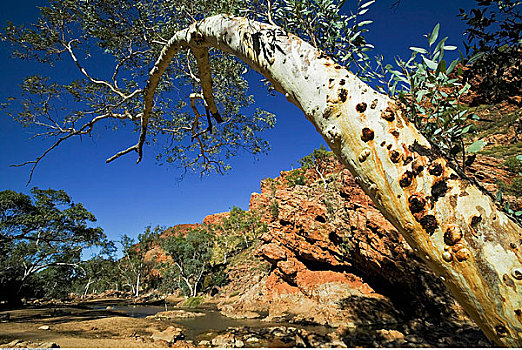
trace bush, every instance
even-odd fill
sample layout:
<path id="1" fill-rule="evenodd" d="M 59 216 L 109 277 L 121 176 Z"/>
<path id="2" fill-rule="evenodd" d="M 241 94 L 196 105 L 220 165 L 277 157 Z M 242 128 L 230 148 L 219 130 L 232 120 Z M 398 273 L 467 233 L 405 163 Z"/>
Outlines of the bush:
<path id="1" fill-rule="evenodd" d="M 466 53 L 475 55 L 478 59 L 472 65 L 465 77 L 472 80 L 479 76 L 477 89 L 480 93 L 480 100 L 476 103 L 497 103 L 518 95 L 520 90 L 522 67 L 520 63 L 522 59 L 522 51 L 520 45 L 520 22 L 522 18 L 519 9 L 519 0 L 509 0 L 498 1 L 490 0 L 476 0 L 478 7 L 471 9 L 468 13 L 461 8 L 459 17 L 467 23 L 468 27 L 465 34 L 467 34 Z"/>
<path id="2" fill-rule="evenodd" d="M 273 199 L 271 202 L 269 207 L 272 218 L 275 220 L 278 218 L 279 212 L 279 207 L 278 203 L 276 199 Z"/>
<path id="3" fill-rule="evenodd" d="M 324 145 L 320 145 L 319 149 L 314 149 L 312 153 L 298 160 L 302 168 L 307 169 L 313 168 L 314 167 L 325 161 L 329 158 L 333 156 L 333 152 L 327 150 L 325 146 Z"/>
<path id="4" fill-rule="evenodd" d="M 306 176 L 305 178 L 304 173 L 301 169 L 297 169 L 289 172 L 285 177 L 290 187 L 294 187 L 297 185 L 305 185 L 306 183 Z"/>
<path id="5" fill-rule="evenodd" d="M 197 296 L 195 297 L 190 297 L 184 302 L 183 307 L 191 308 L 195 308 L 199 306 L 203 301 L 203 296 Z"/>
<path id="6" fill-rule="evenodd" d="M 500 189 L 500 194 L 501 195 L 497 194 L 497 200 L 502 203 L 502 193 L 504 193 L 518 197 L 522 197 L 522 177 L 517 177 L 519 178 L 514 179 L 510 185 L 509 185 L 502 181 L 498 181 L 497 183 Z"/>
<path id="7" fill-rule="evenodd" d="M 522 161 L 518 158 L 515 156 L 507 158 L 504 162 L 504 166 L 506 166 L 509 171 L 516 173 L 522 173 Z"/>
<path id="8" fill-rule="evenodd" d="M 518 197 L 521 197 L 522 195 L 522 177 L 518 177 L 520 178 L 516 178 L 508 188 L 508 191 L 512 194 Z"/>

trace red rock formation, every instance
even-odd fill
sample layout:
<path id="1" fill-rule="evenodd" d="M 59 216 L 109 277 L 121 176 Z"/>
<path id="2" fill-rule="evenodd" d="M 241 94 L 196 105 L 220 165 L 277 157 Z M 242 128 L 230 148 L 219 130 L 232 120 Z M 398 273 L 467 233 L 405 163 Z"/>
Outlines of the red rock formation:
<path id="1" fill-rule="evenodd" d="M 213 214 L 206 216 L 203 220 L 203 224 L 210 225 L 220 224 L 221 223 L 223 219 L 227 218 L 229 216 L 229 212 L 222 212 L 224 213 L 219 213 Z"/>
<path id="2" fill-rule="evenodd" d="M 410 247 L 393 227 L 379 212 L 355 181 L 351 174 L 333 158 L 321 164 L 322 178 L 316 169 L 307 169 L 304 174 L 306 181 L 305 185 L 294 185 L 286 179 L 290 172 L 281 172 L 280 178 L 262 180 L 260 193 L 252 194 L 249 208 L 265 212 L 263 220 L 268 223 L 269 230 L 260 238 L 264 243 L 256 253 L 259 257 L 271 263 L 272 269 L 268 276 L 247 292 L 233 305 L 223 305 L 224 314 L 239 316 L 252 311 L 269 313 L 268 319 L 283 317 L 335 326 L 353 323 L 393 323 L 407 315 L 423 316 L 430 312 L 434 318 L 442 318 L 449 314 L 454 307 L 452 299 L 445 297 L 443 286 L 413 255 Z"/>

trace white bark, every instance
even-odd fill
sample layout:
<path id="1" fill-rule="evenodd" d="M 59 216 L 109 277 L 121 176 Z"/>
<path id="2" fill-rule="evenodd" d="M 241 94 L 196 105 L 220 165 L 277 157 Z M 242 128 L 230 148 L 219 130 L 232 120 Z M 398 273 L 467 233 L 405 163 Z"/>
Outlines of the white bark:
<path id="1" fill-rule="evenodd" d="M 139 272 L 137 275 L 135 291 L 135 297 L 138 297 L 139 296 L 140 286 L 140 278 L 141 276 Z"/>
<path id="2" fill-rule="evenodd" d="M 173 36 L 162 52 L 151 74 L 145 93 L 145 106 L 142 118 L 142 131 L 146 126 L 153 103 L 154 90 L 175 52 L 181 47 L 190 48 L 214 47 L 233 54 L 270 80 L 276 90 L 284 94 L 289 101 L 299 107 L 343 163 L 353 174 L 384 215 L 403 235 L 418 254 L 444 281 L 453 294 L 488 337 L 500 345 L 522 346 L 522 229 L 499 210 L 491 199 L 449 166 L 447 160 L 437 154 L 426 140 L 407 119 L 403 111 L 392 99 L 375 91 L 352 74 L 310 45 L 274 26 L 250 21 L 246 19 L 217 15 L 196 23 Z"/>

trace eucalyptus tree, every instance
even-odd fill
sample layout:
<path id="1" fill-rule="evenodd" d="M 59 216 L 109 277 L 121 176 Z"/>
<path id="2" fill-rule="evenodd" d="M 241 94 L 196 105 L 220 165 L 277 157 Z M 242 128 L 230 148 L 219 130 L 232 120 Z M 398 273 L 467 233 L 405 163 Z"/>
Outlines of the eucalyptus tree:
<path id="1" fill-rule="evenodd" d="M 0 286 L 3 290 L 2 297 L 7 297 L 8 301 L 15 302 L 23 296 L 24 289 L 37 274 L 51 278 L 57 281 L 59 277 L 63 284 L 73 284 L 74 276 L 81 273 L 82 252 L 86 249 L 93 248 L 101 248 L 103 252 L 109 252 L 112 246 L 100 227 L 89 227 L 96 219 L 94 215 L 86 210 L 81 203 L 74 203 L 70 197 L 63 191 L 49 189 L 45 191 L 34 187 L 31 192 L 33 198 L 27 195 L 8 190 L 0 192 Z M 52 295 L 52 290 L 46 293 Z"/>
<path id="2" fill-rule="evenodd" d="M 141 161 L 145 143 L 162 142 L 165 146 L 157 159 L 205 172 L 227 170 L 226 160 L 242 148 L 255 153 L 266 151 L 267 146 L 258 133 L 273 125 L 273 116 L 261 109 L 247 116 L 244 108 L 253 103 L 244 75 L 248 66 L 264 76 L 271 92 L 280 92 L 302 111 L 385 216 L 404 236 L 421 258 L 443 279 L 453 294 L 488 336 L 500 345 L 522 346 L 521 298 L 522 267 L 521 228 L 496 206 L 493 200 L 436 150 L 409 120 L 406 111 L 399 102 L 375 91 L 361 80 L 371 76 L 365 51 L 372 47 L 363 39 L 366 22 L 362 17 L 373 1 L 359 2 L 353 15 L 341 15 L 339 9 L 345 1 L 325 0 L 210 1 L 108 0 L 51 0 L 37 23 L 26 27 L 8 26 L 4 35 L 14 45 L 16 57 L 54 64 L 63 64 L 64 59 L 72 60 L 78 69 L 78 77 L 68 81 L 63 77 L 30 76 L 23 81 L 22 111 L 15 116 L 23 124 L 40 127 L 39 135 L 56 137 L 56 142 L 36 159 L 25 163 L 34 166 L 50 151 L 71 137 L 89 135 L 102 124 L 132 122 L 138 135 L 136 143 L 115 153 L 107 163 L 133 151 Z M 102 61 L 113 68 L 102 72 L 95 69 Z"/>
<path id="3" fill-rule="evenodd" d="M 206 276 L 211 275 L 214 242 L 214 234 L 204 229 L 192 229 L 186 233 L 176 232 L 172 235 L 165 238 L 162 242 L 162 247 L 169 259 L 165 261 L 163 275 L 164 286 L 170 293 L 177 289 L 181 290 L 184 295 L 191 297 L 196 297 L 203 284 Z"/>
<path id="4" fill-rule="evenodd" d="M 127 286 L 131 289 L 133 296 L 138 297 L 143 287 L 144 282 L 148 282 L 148 288 L 156 277 L 154 270 L 157 264 L 156 259 L 157 258 L 153 251 L 159 244 L 159 240 L 160 234 L 166 229 L 159 226 L 153 229 L 151 226 L 146 226 L 144 233 L 138 235 L 137 241 L 124 234 L 120 242 L 122 247 L 123 257 L 118 263 L 118 267 L 121 273 L 121 277 L 125 286 Z"/>

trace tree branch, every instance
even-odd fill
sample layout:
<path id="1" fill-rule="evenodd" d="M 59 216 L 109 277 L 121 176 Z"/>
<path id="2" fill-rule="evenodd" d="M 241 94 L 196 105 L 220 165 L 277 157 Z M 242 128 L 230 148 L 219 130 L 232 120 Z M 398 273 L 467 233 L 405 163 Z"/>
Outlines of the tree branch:
<path id="1" fill-rule="evenodd" d="M 92 78 L 78 60 L 71 46 L 74 41 L 79 41 L 75 39 L 67 43 L 63 43 L 63 45 L 70 55 L 75 64 L 85 77 L 95 84 L 105 86 L 109 88 L 110 90 L 126 100 L 130 98 L 137 93 L 139 89 L 135 91 L 129 95 L 127 95 L 122 92 L 117 88 L 108 82 L 103 80 L 99 80 Z M 115 78 L 115 74 L 113 77 Z"/>
<path id="2" fill-rule="evenodd" d="M 209 53 L 208 48 L 204 47 L 192 47 L 191 50 L 194 55 L 196 59 L 199 72 L 199 77 L 203 93 L 204 100 L 210 111 L 212 115 L 218 123 L 224 122 L 219 113 L 213 96 L 212 87 L 211 70 L 210 66 Z"/>

